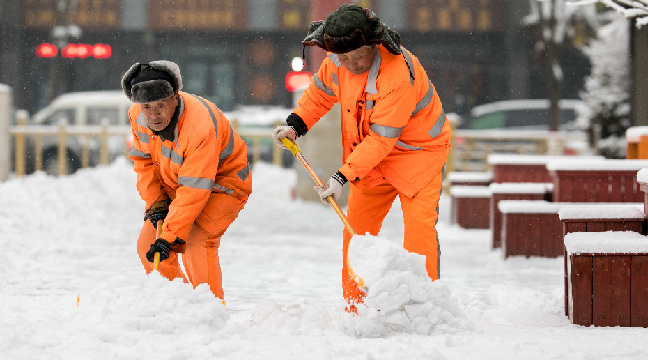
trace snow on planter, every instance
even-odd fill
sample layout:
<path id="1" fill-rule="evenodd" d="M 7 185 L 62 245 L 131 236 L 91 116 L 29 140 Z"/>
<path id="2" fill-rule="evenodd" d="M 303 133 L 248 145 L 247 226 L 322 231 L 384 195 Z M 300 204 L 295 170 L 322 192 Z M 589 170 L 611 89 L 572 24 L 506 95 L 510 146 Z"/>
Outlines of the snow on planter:
<path id="1" fill-rule="evenodd" d="M 642 219 L 645 217 L 641 209 L 643 208 L 643 204 L 639 203 L 630 203 L 627 205 L 593 204 L 585 204 L 565 205 L 561 207 L 558 213 L 561 220 L 580 219 Z"/>
<path id="2" fill-rule="evenodd" d="M 648 237 L 633 231 L 610 231 L 606 232 L 576 232 L 566 234 L 564 241 L 567 252 L 571 254 L 643 254 L 648 253 Z"/>

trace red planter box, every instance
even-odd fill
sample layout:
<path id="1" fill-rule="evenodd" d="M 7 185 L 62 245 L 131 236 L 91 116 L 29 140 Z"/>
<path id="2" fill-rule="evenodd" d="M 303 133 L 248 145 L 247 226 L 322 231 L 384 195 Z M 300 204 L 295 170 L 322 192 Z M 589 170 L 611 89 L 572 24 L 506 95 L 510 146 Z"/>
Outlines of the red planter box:
<path id="1" fill-rule="evenodd" d="M 567 251 L 568 265 L 567 269 L 569 318 L 572 323 L 585 326 L 599 326 L 648 327 L 648 240 L 645 236 L 630 232 L 607 232 L 605 233 L 576 233 L 568 234 L 565 239 Z"/>
<path id="2" fill-rule="evenodd" d="M 447 179 L 449 185 L 451 197 L 450 198 L 450 224 L 456 224 L 457 220 L 456 216 L 459 211 L 456 204 L 457 200 L 457 196 L 452 196 L 453 188 L 457 188 L 465 186 L 476 186 L 487 187 L 492 183 L 493 175 L 491 172 L 452 172 L 448 174 Z M 477 224 L 463 224 L 469 226 L 474 226 L 477 228 L 488 228 L 489 224 L 487 219 L 485 226 L 483 223 L 478 221 Z M 466 220 L 471 223 L 478 220 Z M 479 202 L 483 202 L 481 196 Z M 471 205 L 466 205 L 462 204 L 462 206 L 469 206 Z M 488 193 L 488 198 L 490 197 L 490 193 Z M 460 210 L 463 212 L 467 210 Z"/>
<path id="3" fill-rule="evenodd" d="M 637 182 L 637 172 L 641 169 L 648 166 L 648 160 L 590 160 L 586 161 L 576 159 L 572 160 L 557 160 L 548 162 L 547 167 L 554 181 L 553 196 L 553 202 L 642 202 L 644 197 Z"/>
<path id="4" fill-rule="evenodd" d="M 493 173 L 493 182 L 498 183 L 508 183 L 512 182 L 527 183 L 549 183 L 553 181 L 545 164 L 512 164 L 498 163 L 491 166 Z"/>
<path id="5" fill-rule="evenodd" d="M 564 251 L 562 228 L 558 212 L 563 203 L 555 203 L 539 200 L 526 201 L 522 200 L 506 200 L 499 202 L 499 209 L 502 214 L 502 249 L 504 258 L 516 255 L 546 257 L 555 257 L 562 256 Z"/>
<path id="6" fill-rule="evenodd" d="M 544 200 L 550 196 L 550 184 L 542 183 L 503 183 L 501 184 L 491 184 L 490 188 L 492 195 L 490 205 L 490 227 L 492 231 L 492 248 L 497 248 L 501 247 L 502 219 L 502 215 L 498 207 L 498 203 L 503 200 Z"/>
<path id="7" fill-rule="evenodd" d="M 582 232 L 632 231 L 641 234 L 646 234 L 646 221 L 639 208 L 635 205 L 623 206 L 624 211 L 620 211 L 620 205 L 616 204 L 603 204 L 581 205 L 562 206 L 559 215 L 563 230 L 563 239 L 568 233 Z M 569 316 L 568 295 L 568 258 L 565 250 L 564 261 L 564 277 L 565 300 L 565 315 Z M 600 218 L 592 218 L 592 213 L 597 213 Z"/>
<path id="8" fill-rule="evenodd" d="M 490 191 L 488 186 L 455 186 L 450 189 L 451 199 L 451 217 L 460 227 L 468 229 L 488 229 L 490 221 Z"/>

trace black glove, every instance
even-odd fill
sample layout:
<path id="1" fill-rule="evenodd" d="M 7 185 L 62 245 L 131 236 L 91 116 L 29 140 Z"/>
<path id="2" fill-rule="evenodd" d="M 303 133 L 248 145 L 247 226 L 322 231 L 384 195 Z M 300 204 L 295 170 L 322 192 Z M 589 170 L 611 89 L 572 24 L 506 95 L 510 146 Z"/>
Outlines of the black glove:
<path id="1" fill-rule="evenodd" d="M 154 262 L 155 253 L 160 252 L 160 261 L 163 261 L 169 258 L 170 248 L 171 250 L 171 244 L 164 239 L 158 238 L 151 246 L 146 255 L 146 259 L 150 262 Z"/>
<path id="2" fill-rule="evenodd" d="M 154 203 L 146 212 L 144 219 L 145 220 L 147 219 L 151 221 L 154 227 L 157 229 L 158 220 L 164 220 L 169 212 L 169 206 L 170 200 L 163 200 Z"/>

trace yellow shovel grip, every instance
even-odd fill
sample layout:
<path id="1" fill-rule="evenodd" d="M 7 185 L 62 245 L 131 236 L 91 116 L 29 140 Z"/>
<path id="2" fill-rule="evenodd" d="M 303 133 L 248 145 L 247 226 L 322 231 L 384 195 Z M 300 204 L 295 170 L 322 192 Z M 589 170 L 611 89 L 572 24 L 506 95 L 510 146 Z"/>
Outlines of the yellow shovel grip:
<path id="1" fill-rule="evenodd" d="M 293 141 L 285 137 L 280 139 L 291 153 L 294 155 L 296 155 L 301 151 L 297 144 Z"/>

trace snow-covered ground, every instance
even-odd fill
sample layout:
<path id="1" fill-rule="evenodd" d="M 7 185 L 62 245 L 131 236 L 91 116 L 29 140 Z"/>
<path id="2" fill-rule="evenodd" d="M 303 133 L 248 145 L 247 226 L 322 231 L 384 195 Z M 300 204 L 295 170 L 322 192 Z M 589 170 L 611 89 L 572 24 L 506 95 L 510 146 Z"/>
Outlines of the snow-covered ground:
<path id="1" fill-rule="evenodd" d="M 354 238 L 350 262 L 369 285 L 368 307 L 355 317 L 345 312 L 340 286 L 342 224 L 329 206 L 290 199 L 295 172 L 259 163 L 253 169 L 254 191 L 247 205 L 223 239 L 220 253 L 227 307 L 216 300 L 206 286 L 195 289 L 179 281 L 170 282 L 156 274 L 145 276 L 134 247 L 142 223 L 143 205 L 135 189 L 135 175 L 126 160 L 107 167 L 80 171 L 72 176 L 56 178 L 38 174 L 0 184 L 0 359 L 357 359 L 648 359 L 648 328 L 585 328 L 570 324 L 563 310 L 563 259 L 521 258 L 503 259 L 499 250 L 491 250 L 488 230 L 464 230 L 448 224 L 448 198 L 442 197 L 439 231 L 442 250 L 441 265 L 442 280 L 432 283 L 423 276 L 421 257 L 402 251 L 402 222 L 397 204 L 388 216 L 380 237 L 362 236 Z"/>

